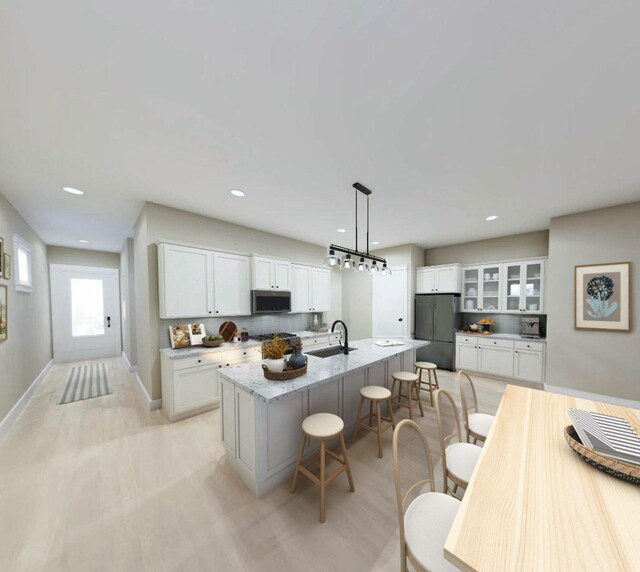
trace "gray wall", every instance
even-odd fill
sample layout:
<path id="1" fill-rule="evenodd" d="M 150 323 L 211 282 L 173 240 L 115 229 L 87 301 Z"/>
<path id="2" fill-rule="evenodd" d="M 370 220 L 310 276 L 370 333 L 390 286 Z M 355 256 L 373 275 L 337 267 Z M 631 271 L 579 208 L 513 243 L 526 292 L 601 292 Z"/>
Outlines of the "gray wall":
<path id="1" fill-rule="evenodd" d="M 0 193 L 0 235 L 4 240 L 5 249 L 11 255 L 13 263 L 13 234 L 17 233 L 32 245 L 32 267 L 34 290 L 30 293 L 16 292 L 13 278 L 9 280 L 0 279 L 0 284 L 8 286 L 8 340 L 0 343 L 0 419 L 4 418 L 47 364 L 52 358 L 49 281 L 46 246 L 35 232 L 4 197 Z"/>
<path id="2" fill-rule="evenodd" d="M 640 401 L 640 333 L 637 328 L 640 304 L 640 202 L 626 205 L 551 219 L 547 286 L 548 331 L 547 384 L 577 390 Z M 574 329 L 574 265 L 631 261 L 631 333 L 578 330 Z"/>
<path id="3" fill-rule="evenodd" d="M 137 351 L 139 375 L 151 398 L 155 400 L 161 397 L 160 375 L 159 340 L 164 340 L 159 330 L 166 325 L 159 318 L 157 248 L 155 242 L 162 239 L 199 245 L 207 247 L 280 257 L 295 262 L 312 265 L 322 265 L 326 252 L 324 247 L 303 242 L 179 210 L 147 202 L 134 228 L 134 242 L 136 289 L 136 317 L 139 330 Z M 331 311 L 324 315 L 323 320 L 329 323 L 342 315 L 342 289 L 340 272 L 336 271 L 332 273 L 331 289 L 332 293 Z"/>
<path id="4" fill-rule="evenodd" d="M 70 248 L 51 245 L 47 247 L 48 257 L 49 264 L 62 264 L 80 266 L 86 266 L 102 268 L 109 268 L 120 269 L 120 254 L 116 253 L 77 248 Z"/>
<path id="5" fill-rule="evenodd" d="M 120 253 L 120 287 L 121 305 L 122 339 L 123 351 L 132 367 L 137 365 L 137 336 L 136 321 L 135 298 L 135 277 L 134 254 L 134 243 L 132 238 L 127 238 Z"/>
<path id="6" fill-rule="evenodd" d="M 547 256 L 549 249 L 549 230 L 528 233 L 508 236 L 473 242 L 464 243 L 430 249 L 425 250 L 424 265 L 434 265 L 456 263 L 466 264 L 488 262 L 515 259 Z"/>

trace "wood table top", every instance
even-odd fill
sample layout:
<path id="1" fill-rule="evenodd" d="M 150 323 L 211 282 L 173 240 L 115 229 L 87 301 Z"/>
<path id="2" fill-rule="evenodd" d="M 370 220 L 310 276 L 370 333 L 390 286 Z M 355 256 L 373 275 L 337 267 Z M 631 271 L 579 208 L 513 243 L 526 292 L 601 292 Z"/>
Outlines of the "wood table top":
<path id="1" fill-rule="evenodd" d="M 509 385 L 505 392 L 489 435 L 445 545 L 445 557 L 463 571 L 535 571 L 640 570 L 640 487 L 612 477 L 582 461 L 565 442 L 563 428 L 571 423 L 567 413 L 570 406 L 625 418 L 640 431 L 640 410 Z"/>

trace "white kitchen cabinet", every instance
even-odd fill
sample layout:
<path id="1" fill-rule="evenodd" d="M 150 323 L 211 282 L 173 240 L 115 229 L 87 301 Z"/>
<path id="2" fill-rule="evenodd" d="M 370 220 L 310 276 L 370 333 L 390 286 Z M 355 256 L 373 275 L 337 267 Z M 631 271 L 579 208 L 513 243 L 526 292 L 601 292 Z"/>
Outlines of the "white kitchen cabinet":
<path id="1" fill-rule="evenodd" d="M 257 290 L 272 290 L 277 289 L 287 291 L 291 290 L 291 281 L 290 277 L 291 269 L 291 263 L 286 261 L 256 256 L 252 256 L 252 289 Z"/>
<path id="2" fill-rule="evenodd" d="M 498 263 L 486 265 L 463 267 L 463 312 L 501 312 L 501 307 L 500 302 L 501 298 L 500 293 L 500 289 L 502 265 Z"/>
<path id="3" fill-rule="evenodd" d="M 330 270 L 302 265 L 291 264 L 291 313 L 316 312 L 325 312 L 330 310 Z"/>
<path id="4" fill-rule="evenodd" d="M 418 268 L 416 278 L 416 293 L 420 294 L 429 293 L 459 293 L 461 290 L 460 284 L 461 280 L 461 265 L 448 265 L 446 266 L 435 266 Z"/>
<path id="5" fill-rule="evenodd" d="M 504 279 L 502 285 L 501 291 L 503 303 L 503 311 L 509 313 L 521 313 L 538 314 L 544 312 L 545 260 L 539 259 L 527 261 L 504 263 L 503 268 Z"/>
<path id="6" fill-rule="evenodd" d="M 456 368 L 464 370 L 478 370 L 478 350 L 475 342 L 462 342 L 458 341 L 456 345 Z"/>
<path id="7" fill-rule="evenodd" d="M 545 358 L 544 345 L 540 343 L 530 342 L 516 342 L 514 353 L 514 378 L 541 383 L 544 381 L 544 360 Z"/>
<path id="8" fill-rule="evenodd" d="M 212 314 L 214 310 L 213 265 L 212 251 L 202 249 L 161 243 L 158 247 L 159 292 L 160 318 L 204 317 Z"/>
<path id="9" fill-rule="evenodd" d="M 215 315 L 227 316 L 251 315 L 250 291 L 250 272 L 248 256 L 216 252 L 214 252 L 214 285 Z"/>
<path id="10" fill-rule="evenodd" d="M 509 347 L 478 345 L 478 370 L 484 373 L 497 375 L 505 377 L 513 377 L 514 370 L 513 359 L 514 352 L 512 342 Z"/>

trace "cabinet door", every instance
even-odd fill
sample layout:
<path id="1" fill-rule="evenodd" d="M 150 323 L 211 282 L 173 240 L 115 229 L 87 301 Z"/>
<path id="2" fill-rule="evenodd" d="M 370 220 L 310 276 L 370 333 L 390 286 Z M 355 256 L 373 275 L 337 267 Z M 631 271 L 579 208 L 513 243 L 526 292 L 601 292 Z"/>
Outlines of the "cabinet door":
<path id="1" fill-rule="evenodd" d="M 485 373 L 490 373 L 506 377 L 513 377 L 513 358 L 514 354 L 513 349 L 501 347 L 486 347 L 480 346 L 478 349 L 478 371 Z"/>
<path id="2" fill-rule="evenodd" d="M 311 312 L 311 295 L 310 286 L 311 280 L 310 267 L 298 265 L 291 265 L 291 313 Z"/>
<path id="3" fill-rule="evenodd" d="M 432 293 L 435 289 L 435 273 L 434 269 L 422 268 L 417 271 L 416 293 Z"/>
<path id="4" fill-rule="evenodd" d="M 288 291 L 291 289 L 291 282 L 290 277 L 291 269 L 291 265 L 289 262 L 276 260 L 274 263 L 274 271 L 275 279 L 274 277 L 275 288 L 278 289 Z"/>
<path id="5" fill-rule="evenodd" d="M 481 269 L 478 267 L 471 267 L 463 269 L 463 311 L 470 312 L 478 311 L 480 307 L 479 300 L 480 281 L 479 280 Z"/>
<path id="6" fill-rule="evenodd" d="M 517 349 L 514 355 L 514 378 L 542 383 L 543 381 L 543 352 L 537 351 L 523 350 Z"/>
<path id="7" fill-rule="evenodd" d="M 215 316 L 250 315 L 249 257 L 245 256 L 223 253 L 214 253 Z"/>
<path id="8" fill-rule="evenodd" d="M 313 312 L 326 312 L 330 310 L 330 290 L 331 286 L 330 281 L 331 278 L 330 271 L 326 269 L 312 268 L 311 273 L 312 278 L 311 307 Z"/>
<path id="9" fill-rule="evenodd" d="M 268 290 L 272 289 L 274 285 L 273 272 L 273 262 L 271 259 L 258 257 L 253 257 L 252 261 L 253 273 L 253 289 L 258 290 Z"/>
<path id="10" fill-rule="evenodd" d="M 500 282 L 501 264 L 489 266 L 482 266 L 479 272 L 480 288 L 479 309 L 484 312 L 496 312 L 500 310 Z"/>
<path id="11" fill-rule="evenodd" d="M 435 292 L 455 293 L 460 292 L 459 283 L 459 267 L 444 267 L 435 269 Z"/>
<path id="12" fill-rule="evenodd" d="M 181 370 L 174 372 L 174 413 L 178 414 L 215 403 L 218 398 L 218 392 L 217 388 L 218 378 L 218 367 L 214 365 L 207 365 Z"/>
<path id="13" fill-rule="evenodd" d="M 525 262 L 522 266 L 522 271 L 524 282 L 521 303 L 521 308 L 522 312 L 530 313 L 534 314 L 543 311 L 543 304 L 544 266 L 544 261 Z"/>
<path id="14" fill-rule="evenodd" d="M 478 370 L 478 350 L 476 345 L 472 344 L 459 344 L 456 345 L 456 365 L 457 369 L 467 370 Z"/>
<path id="15" fill-rule="evenodd" d="M 166 244 L 162 244 L 158 246 L 159 262 L 159 278 L 160 318 L 167 318 L 200 317 L 207 316 L 213 311 L 213 292 L 211 287 L 212 273 L 212 253 L 206 250 Z"/>
<path id="16" fill-rule="evenodd" d="M 515 313 L 520 312 L 522 307 L 521 303 L 522 291 L 522 265 L 519 263 L 508 263 L 503 265 L 503 285 L 502 289 L 503 295 L 503 311 L 509 313 Z"/>

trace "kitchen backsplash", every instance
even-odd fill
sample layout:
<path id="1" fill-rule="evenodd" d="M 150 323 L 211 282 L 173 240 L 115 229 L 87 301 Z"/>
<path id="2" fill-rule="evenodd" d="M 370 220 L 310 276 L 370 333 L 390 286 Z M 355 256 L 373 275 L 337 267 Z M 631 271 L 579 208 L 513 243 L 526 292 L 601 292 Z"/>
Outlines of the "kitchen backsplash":
<path id="1" fill-rule="evenodd" d="M 493 333 L 521 334 L 522 330 L 522 320 L 523 316 L 511 314 L 472 313 L 462 313 L 462 318 L 463 328 L 465 329 L 470 325 L 476 323 L 483 318 L 492 318 L 496 323 L 492 328 Z M 540 321 L 540 332 L 542 337 L 546 337 L 546 315 L 539 315 Z M 525 317 L 533 317 L 529 315 Z"/>
<path id="2" fill-rule="evenodd" d="M 169 332 L 169 326 L 191 323 L 203 323 L 208 334 L 213 333 L 217 334 L 222 323 L 226 321 L 233 321 L 241 332 L 243 327 L 247 327 L 249 335 L 279 332 L 296 332 L 309 330 L 313 323 L 313 314 L 266 314 L 262 315 L 243 316 L 224 318 L 200 318 L 188 319 L 160 320 L 159 344 L 161 348 L 170 347 Z M 317 314 L 320 326 L 323 322 L 323 314 Z"/>

